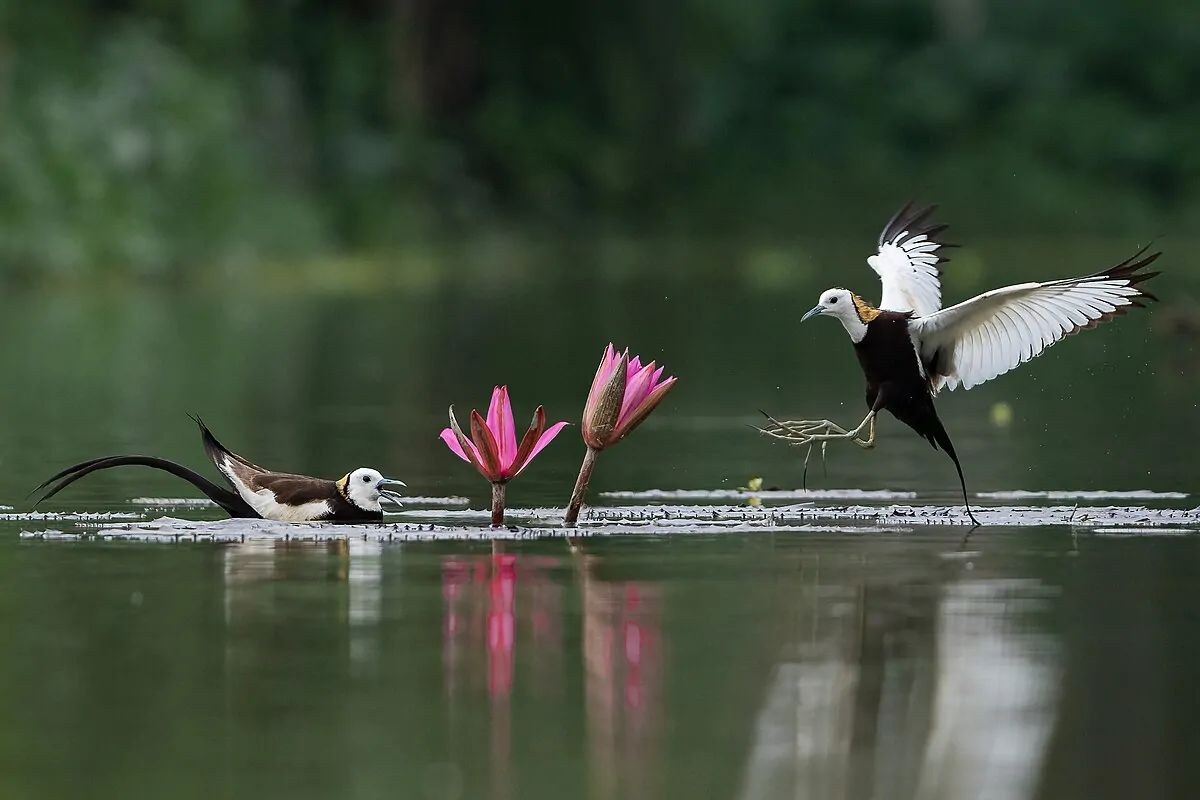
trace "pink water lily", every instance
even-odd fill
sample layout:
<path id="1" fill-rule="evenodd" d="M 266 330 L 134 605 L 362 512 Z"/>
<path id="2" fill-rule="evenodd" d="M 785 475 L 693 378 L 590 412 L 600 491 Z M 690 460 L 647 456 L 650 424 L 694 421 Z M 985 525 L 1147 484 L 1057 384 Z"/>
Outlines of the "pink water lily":
<path id="1" fill-rule="evenodd" d="M 585 443 L 591 448 L 603 449 L 623 439 L 645 420 L 675 384 L 676 377 L 662 378 L 664 367 L 656 366 L 654 360 L 642 366 L 639 356 L 628 357 L 628 349 L 618 355 L 611 343 L 607 346 L 596 373 L 583 414 L 582 432 Z"/>
<path id="2" fill-rule="evenodd" d="M 528 464 L 552 441 L 567 422 L 558 422 L 546 429 L 546 417 L 542 406 L 538 406 L 529 427 L 518 444 L 511 405 L 506 385 L 494 388 L 486 420 L 473 408 L 470 418 L 470 439 L 465 435 L 455 417 L 452 405 L 449 411 L 450 427 L 441 430 L 440 437 L 455 455 L 473 465 L 493 486 L 492 509 L 492 525 L 502 524 L 504 505 L 504 487 L 507 482 L 521 473 Z"/>
<path id="3" fill-rule="evenodd" d="M 595 375 L 583 413 L 582 436 L 587 449 L 564 520 L 567 525 L 575 524 L 599 452 L 622 440 L 647 418 L 677 382 L 675 376 L 663 378 L 664 368 L 652 361 L 644 366 L 638 356 L 629 357 L 628 349 L 618 354 L 611 342 L 605 350 Z"/>

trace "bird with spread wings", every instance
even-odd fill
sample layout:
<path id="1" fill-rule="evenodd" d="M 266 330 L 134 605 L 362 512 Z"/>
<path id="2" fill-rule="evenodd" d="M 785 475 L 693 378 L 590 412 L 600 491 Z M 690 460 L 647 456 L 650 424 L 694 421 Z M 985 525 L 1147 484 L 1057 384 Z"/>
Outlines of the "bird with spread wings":
<path id="1" fill-rule="evenodd" d="M 821 314 L 837 317 L 850 335 L 867 379 L 869 412 L 860 425 L 848 431 L 829 420 L 780 421 L 771 417 L 763 433 L 801 446 L 845 439 L 865 448 L 874 447 L 876 414 L 885 408 L 949 454 L 958 467 L 958 459 L 933 407 L 933 398 L 941 389 L 971 389 L 1037 356 L 1067 336 L 1112 319 L 1155 298 L 1140 285 L 1160 273 L 1144 271 L 1161 253 L 1145 254 L 1145 248 L 1115 266 L 1082 277 L 1023 283 L 995 289 L 946 308 L 941 307 L 940 263 L 948 260 L 940 250 L 949 246 L 938 238 L 947 226 L 927 223 L 936 206 L 915 210 L 911 202 L 898 211 L 881 232 L 876 253 L 866 259 L 881 281 L 882 293 L 878 308 L 841 287 L 825 291 L 819 304 L 801 319 Z"/>

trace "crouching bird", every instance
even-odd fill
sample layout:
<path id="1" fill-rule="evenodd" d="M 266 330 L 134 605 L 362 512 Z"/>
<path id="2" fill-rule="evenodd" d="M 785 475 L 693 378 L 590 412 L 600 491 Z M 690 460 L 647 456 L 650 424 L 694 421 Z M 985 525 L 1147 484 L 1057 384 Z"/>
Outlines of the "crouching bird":
<path id="1" fill-rule="evenodd" d="M 144 455 L 121 455 L 93 459 L 67 468 L 48 479 L 30 493 L 36 492 L 57 481 L 61 481 L 36 502 L 42 502 L 88 474 L 116 466 L 138 465 L 163 470 L 190 483 L 234 518 L 259 518 L 282 522 L 378 522 L 383 520 L 381 498 L 400 504 L 400 495 L 383 487 L 405 485 L 402 481 L 385 478 L 376 470 L 364 467 L 356 469 L 336 481 L 319 478 L 270 471 L 252 463 L 224 447 L 198 417 L 192 416 L 199 427 L 205 452 L 231 488 L 218 485 L 188 468 L 168 460 Z"/>
<path id="2" fill-rule="evenodd" d="M 939 263 L 948 260 L 938 250 L 948 246 L 937 237 L 948 226 L 926 222 L 937 206 L 914 210 L 910 201 L 892 219 L 879 236 L 877 253 L 866 259 L 882 281 L 882 299 L 876 308 L 845 288 L 825 290 L 818 305 L 803 315 L 802 321 L 820 315 L 838 318 L 848 333 L 865 377 L 868 413 L 859 425 L 849 431 L 828 420 L 779 421 L 769 416 L 764 433 L 803 446 L 845 439 L 865 448 L 874 447 L 876 415 L 884 409 L 949 455 L 958 473 L 968 516 L 978 525 L 970 509 L 962 468 L 951 440 L 935 409 L 934 397 L 942 388 L 967 390 L 1000 375 L 1029 360 L 1068 335 L 1112 319 L 1155 298 L 1140 285 L 1160 273 L 1144 271 L 1161 253 L 1145 255 L 1145 248 L 1119 264 L 1088 276 L 1043 282 L 1028 282 L 993 290 L 942 310 Z"/>

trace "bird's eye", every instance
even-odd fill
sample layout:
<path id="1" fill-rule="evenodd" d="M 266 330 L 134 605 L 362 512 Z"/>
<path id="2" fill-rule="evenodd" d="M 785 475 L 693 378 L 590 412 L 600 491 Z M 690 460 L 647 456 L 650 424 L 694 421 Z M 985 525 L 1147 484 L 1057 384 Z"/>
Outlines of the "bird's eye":
<path id="1" fill-rule="evenodd" d="M 836 296 L 830 298 L 828 302 L 832 305 L 837 303 L 838 299 Z"/>
<path id="2" fill-rule="evenodd" d="M 364 475 L 361 480 L 365 483 L 370 483 L 370 476 Z"/>

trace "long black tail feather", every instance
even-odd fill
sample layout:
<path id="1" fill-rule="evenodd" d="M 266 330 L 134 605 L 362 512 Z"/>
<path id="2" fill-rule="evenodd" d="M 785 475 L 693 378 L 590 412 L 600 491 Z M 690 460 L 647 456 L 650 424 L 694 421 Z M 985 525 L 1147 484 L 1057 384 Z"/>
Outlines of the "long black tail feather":
<path id="1" fill-rule="evenodd" d="M 979 525 L 971 510 L 968 498 L 963 471 L 953 444 L 944 426 L 935 412 L 933 416 L 932 438 L 936 441 L 936 445 L 941 447 L 952 460 L 956 468 L 960 482 L 966 512 L 974 525 Z"/>
<path id="2" fill-rule="evenodd" d="M 261 471 L 267 470 L 234 453 L 218 441 L 199 416 L 190 414 L 189 416 L 198 426 L 201 434 L 203 447 L 210 460 L 218 470 L 223 472 L 222 465 L 226 456 Z"/>
<path id="3" fill-rule="evenodd" d="M 230 515 L 237 518 L 262 518 L 239 494 L 220 486 L 183 465 L 159 457 L 136 455 L 123 455 L 98 458 L 76 464 L 63 470 L 46 480 L 32 491 L 31 495 L 45 488 L 56 481 L 62 480 L 36 501 L 35 506 L 55 495 L 74 482 L 87 475 L 97 471 L 114 467 L 131 465 L 148 467 L 165 471 L 190 483 Z"/>

